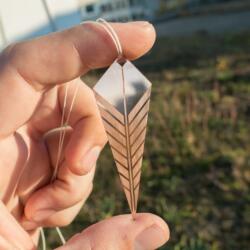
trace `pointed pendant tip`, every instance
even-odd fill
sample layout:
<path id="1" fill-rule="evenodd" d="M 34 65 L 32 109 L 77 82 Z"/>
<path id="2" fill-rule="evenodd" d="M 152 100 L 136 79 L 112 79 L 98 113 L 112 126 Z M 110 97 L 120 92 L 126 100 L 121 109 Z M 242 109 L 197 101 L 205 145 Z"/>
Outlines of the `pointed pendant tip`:
<path id="1" fill-rule="evenodd" d="M 136 220 L 136 211 L 132 211 L 131 216 L 132 214 L 132 219 L 135 220 Z"/>

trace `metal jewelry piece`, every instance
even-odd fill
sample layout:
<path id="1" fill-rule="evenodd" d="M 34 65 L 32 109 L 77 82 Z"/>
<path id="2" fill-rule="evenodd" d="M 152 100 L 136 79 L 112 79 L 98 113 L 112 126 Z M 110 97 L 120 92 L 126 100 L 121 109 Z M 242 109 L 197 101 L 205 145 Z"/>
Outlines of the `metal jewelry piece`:
<path id="1" fill-rule="evenodd" d="M 117 59 L 109 68 L 94 87 L 94 91 L 98 106 L 108 138 L 121 181 L 133 218 L 135 218 L 138 200 L 142 164 L 144 147 L 151 90 L 151 84 L 147 78 L 128 60 L 123 61 L 123 63 L 119 63 Z"/>
<path id="2" fill-rule="evenodd" d="M 120 177 L 122 185 L 132 213 L 134 217 L 136 212 L 139 193 L 139 188 L 143 155 L 149 105 L 151 88 L 151 84 L 135 67 L 131 62 L 127 61 L 122 65 L 115 61 L 95 86 L 94 90 L 99 109 L 112 151 Z"/>

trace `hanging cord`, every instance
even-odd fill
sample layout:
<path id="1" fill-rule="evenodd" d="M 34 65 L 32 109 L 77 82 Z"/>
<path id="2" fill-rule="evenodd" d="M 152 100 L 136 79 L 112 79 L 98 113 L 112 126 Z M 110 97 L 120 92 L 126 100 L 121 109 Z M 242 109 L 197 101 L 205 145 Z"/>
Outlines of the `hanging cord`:
<path id="1" fill-rule="evenodd" d="M 62 245 L 66 244 L 66 241 L 59 227 L 57 227 L 55 228 L 60 239 L 62 244 L 64 244 Z"/>
<path id="2" fill-rule="evenodd" d="M 63 147 L 66 133 L 66 129 L 69 123 L 71 112 L 72 114 L 73 107 L 76 99 L 80 84 L 78 82 L 75 88 L 71 102 L 67 117 L 65 119 L 66 110 L 68 95 L 69 88 L 69 84 L 66 85 L 63 105 L 61 122 L 60 127 L 59 139 L 57 156 L 56 163 L 53 174 L 51 179 L 51 183 L 54 182 L 57 176 L 61 158 L 62 156 Z M 46 250 L 46 239 L 45 237 L 43 228 L 41 228 L 40 231 L 42 243 L 42 250 Z M 59 227 L 56 227 L 55 230 L 56 230 L 62 244 L 65 245 L 66 241 Z"/>
<path id="3" fill-rule="evenodd" d="M 65 125 L 67 124 L 64 124 L 64 119 L 66 107 L 67 102 L 68 90 L 69 85 L 67 84 L 65 88 L 65 92 L 63 105 L 61 121 L 60 126 L 61 130 L 60 131 L 59 137 L 58 150 L 57 154 L 56 163 L 53 174 L 51 178 L 51 184 L 56 178 L 60 161 L 62 148 L 63 144 L 63 133 L 65 129 L 64 126 Z"/>
<path id="4" fill-rule="evenodd" d="M 77 95 L 79 89 L 79 85 L 78 83 L 74 91 L 73 97 L 71 101 L 70 107 L 68 113 L 68 115 L 65 120 L 65 116 L 66 110 L 68 96 L 68 92 L 69 84 L 67 84 L 65 90 L 64 100 L 63 105 L 62 115 L 60 127 L 61 128 L 59 136 L 58 150 L 57 155 L 56 163 L 53 174 L 51 179 L 51 183 L 54 182 L 57 176 L 60 163 L 62 155 L 63 147 L 66 133 L 66 129 L 68 125 L 69 121 Z M 105 20 L 101 18 L 100 18 L 95 21 L 102 26 L 110 36 L 117 50 L 117 60 L 123 58 L 123 52 L 121 43 L 115 31 L 111 25 Z M 42 227 L 40 231 L 42 242 L 42 250 L 46 250 L 46 241 L 44 231 Z M 55 228 L 60 239 L 63 246 L 66 242 L 66 241 L 59 227 Z M 84 22 L 87 23 L 89 22 Z"/>
<path id="5" fill-rule="evenodd" d="M 58 150 L 57 159 L 53 174 L 51 179 L 51 183 L 56 179 L 59 167 L 60 161 L 62 156 L 63 146 L 65 138 L 66 133 L 66 129 L 68 126 L 69 121 L 73 108 L 77 95 L 79 88 L 79 83 L 78 83 L 75 89 L 68 113 L 68 115 L 65 120 L 65 113 L 67 104 L 68 88 L 68 83 L 65 90 L 65 92 L 64 101 L 62 115 L 61 124 L 61 128 L 59 136 L 59 143 Z"/>
<path id="6" fill-rule="evenodd" d="M 68 88 L 69 84 L 66 85 L 64 100 L 62 115 L 61 124 L 61 128 L 59 138 L 59 143 L 58 150 L 57 159 L 54 171 L 51 179 L 51 183 L 56 179 L 58 172 L 60 162 L 62 155 L 63 147 L 66 133 L 66 129 L 69 123 L 71 112 L 72 114 L 73 107 L 76 99 L 80 84 L 78 82 L 76 87 L 74 91 L 73 96 L 68 113 L 68 115 L 65 120 L 66 107 L 67 105 Z M 62 244 L 64 245 L 66 242 L 66 241 L 59 227 L 57 227 L 55 228 L 57 232 Z"/>
<path id="7" fill-rule="evenodd" d="M 116 47 L 117 51 L 118 54 L 117 59 L 121 59 L 123 56 L 123 52 L 121 43 L 119 38 L 113 27 L 104 19 L 102 18 L 100 18 L 96 20 L 98 23 L 102 25 L 102 26 L 110 36 L 112 40 Z"/>
<path id="8" fill-rule="evenodd" d="M 46 241 L 45 234 L 43 228 L 40 228 L 40 232 L 42 244 L 42 250 L 46 250 Z"/>
<path id="9" fill-rule="evenodd" d="M 99 18 L 95 21 L 85 21 L 80 24 L 97 24 L 101 26 L 109 35 L 113 42 L 116 48 L 117 52 L 117 59 L 119 59 L 123 57 L 123 52 L 121 43 L 118 36 L 113 28 L 106 20 L 102 18 Z"/>

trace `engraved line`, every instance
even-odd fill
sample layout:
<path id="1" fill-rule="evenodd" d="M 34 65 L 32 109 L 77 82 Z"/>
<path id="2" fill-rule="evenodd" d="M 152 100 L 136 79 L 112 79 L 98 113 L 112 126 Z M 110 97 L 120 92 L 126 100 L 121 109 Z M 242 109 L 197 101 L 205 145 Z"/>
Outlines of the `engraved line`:
<path id="1" fill-rule="evenodd" d="M 140 179 L 134 188 L 134 193 L 138 187 L 139 187 L 140 181 Z"/>
<path id="2" fill-rule="evenodd" d="M 110 144 L 111 148 L 117 153 L 124 158 L 126 159 L 124 160 L 127 160 L 127 156 L 126 156 L 113 146 Z"/>
<path id="3" fill-rule="evenodd" d="M 146 116 L 147 118 L 148 113 L 148 111 L 141 119 L 137 124 L 131 133 L 131 136 L 137 128 L 138 128 L 145 118 Z"/>
<path id="4" fill-rule="evenodd" d="M 112 126 L 112 130 L 113 129 L 117 132 L 122 136 L 125 138 L 125 135 L 111 124 L 103 117 L 102 116 L 102 121 L 103 119 L 104 123 L 107 123 L 111 128 Z"/>
<path id="5" fill-rule="evenodd" d="M 97 101 L 98 102 L 100 106 L 106 107 L 112 111 L 113 115 L 115 115 L 117 118 L 118 119 L 122 122 L 124 122 L 124 116 L 117 110 L 107 101 L 100 95 L 94 90 L 93 90 L 96 97 Z"/>
<path id="6" fill-rule="evenodd" d="M 140 157 L 139 155 L 139 159 L 143 157 L 143 153 L 144 153 L 142 150 Z M 135 158 L 131 160 L 133 160 L 137 158 L 135 157 L 133 157 Z M 137 164 L 138 158 L 136 161 Z"/>
<path id="7" fill-rule="evenodd" d="M 128 181 L 129 182 L 128 176 L 127 178 L 125 175 L 118 171 L 118 174 Z"/>
<path id="8" fill-rule="evenodd" d="M 134 157 L 141 147 L 143 145 L 144 145 L 145 140 L 143 140 L 139 145 L 134 152 L 132 156 L 132 159 Z"/>
<path id="9" fill-rule="evenodd" d="M 124 68 L 122 67 L 123 92 L 123 96 L 124 114 L 125 126 L 126 142 L 127 148 L 126 146 L 127 151 L 128 161 L 129 174 L 130 194 L 131 207 L 132 213 L 135 212 L 136 212 L 135 197 L 134 191 L 132 191 L 134 187 L 133 175 L 132 170 L 132 160 L 131 155 L 130 138 L 130 134 L 128 122 L 127 102 L 126 97 L 125 85 L 125 81 Z"/>
<path id="10" fill-rule="evenodd" d="M 107 120 L 106 117 L 101 116 L 103 117 L 101 118 L 113 128 L 119 132 L 124 136 L 125 136 L 125 132 L 124 131 L 120 131 L 115 125 L 110 122 L 112 121 Z M 121 126 L 124 127 L 124 125 Z"/>
<path id="11" fill-rule="evenodd" d="M 112 115 L 113 120 L 114 119 L 123 126 L 125 125 L 115 116 L 114 115 L 114 114 L 107 109 L 106 108 L 106 107 L 99 105 L 99 107 L 102 111 L 102 112 L 106 113 L 105 112 L 109 114 L 111 117 Z"/>
<path id="12" fill-rule="evenodd" d="M 133 120 L 134 117 L 133 113 L 137 110 L 141 109 L 137 107 L 141 107 L 139 106 L 144 104 L 143 103 L 144 99 L 150 98 L 151 90 L 151 86 L 144 94 L 141 98 L 137 104 L 131 111 L 129 115 L 129 120 Z"/>
<path id="13" fill-rule="evenodd" d="M 113 114 L 112 115 L 116 117 L 116 119 L 121 120 L 119 121 L 123 123 L 124 122 L 124 118 L 121 113 L 118 112 L 111 104 L 107 105 L 106 103 L 106 105 L 100 101 L 99 97 L 96 98 L 98 98 L 97 101 L 98 107 L 104 109 L 108 110 L 108 109 L 112 110 L 109 112 Z"/>
<path id="14" fill-rule="evenodd" d="M 139 174 L 141 171 L 141 166 L 135 175 L 134 178 L 135 180 L 136 178 Z"/>
<path id="15" fill-rule="evenodd" d="M 125 190 L 126 189 L 129 193 L 130 192 L 132 191 L 124 185 L 123 184 L 121 180 L 122 186 Z"/>
<path id="16" fill-rule="evenodd" d="M 119 161 L 116 159 L 114 160 L 125 169 L 128 171 L 129 170 L 128 167 L 127 167 Z"/>
<path id="17" fill-rule="evenodd" d="M 147 127 L 147 125 L 145 125 L 138 135 L 134 140 L 131 146 L 132 148 L 134 145 L 142 134 L 144 133 Z M 132 136 L 132 135 L 131 134 L 131 136 Z"/>
<path id="18" fill-rule="evenodd" d="M 143 105 L 135 115 L 132 120 L 132 121 L 129 122 L 129 127 L 131 125 L 138 115 L 140 113 L 150 100 L 150 97 L 148 97 L 148 98 Z"/>
<path id="19" fill-rule="evenodd" d="M 108 131 L 106 129 L 106 132 L 108 135 L 109 136 L 118 143 L 125 148 L 125 145 L 116 138 Z"/>
<path id="20" fill-rule="evenodd" d="M 136 126 L 137 128 L 139 123 L 140 125 L 140 122 L 143 116 L 144 118 L 147 113 L 148 115 L 149 109 L 145 109 L 145 107 L 137 116 L 134 121 L 134 122 L 130 124 L 130 128 L 131 130 L 135 128 Z M 149 105 L 148 106 L 149 108 Z"/>
<path id="21" fill-rule="evenodd" d="M 143 153 L 137 160 L 134 164 L 132 168 L 134 171 L 134 169 L 140 160 L 142 159 L 143 155 Z"/>

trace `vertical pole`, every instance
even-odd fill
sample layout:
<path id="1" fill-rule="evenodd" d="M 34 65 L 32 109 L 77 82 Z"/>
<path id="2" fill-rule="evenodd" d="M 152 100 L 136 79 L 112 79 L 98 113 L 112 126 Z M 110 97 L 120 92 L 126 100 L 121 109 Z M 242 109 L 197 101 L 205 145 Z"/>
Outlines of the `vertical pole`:
<path id="1" fill-rule="evenodd" d="M 52 29 L 52 31 L 56 31 L 57 29 L 56 25 L 51 14 L 46 0 L 42 0 L 42 3 L 47 16 L 47 17 Z"/>
<path id="2" fill-rule="evenodd" d="M 0 32 L 1 38 L 3 41 L 3 47 L 5 47 L 6 46 L 8 41 L 7 40 L 6 34 L 4 28 L 1 16 L 0 17 Z"/>
<path id="3" fill-rule="evenodd" d="M 130 14 L 130 19 L 132 19 L 132 13 L 133 15 L 132 7 L 134 6 L 131 5 L 129 0 L 124 1 L 126 2 L 127 7 L 128 11 Z"/>
<path id="4" fill-rule="evenodd" d="M 81 0 L 76 1 L 78 2 L 78 6 L 77 4 L 78 8 L 77 8 L 80 15 L 81 20 L 81 22 L 83 18 L 82 11 L 82 4 Z"/>

